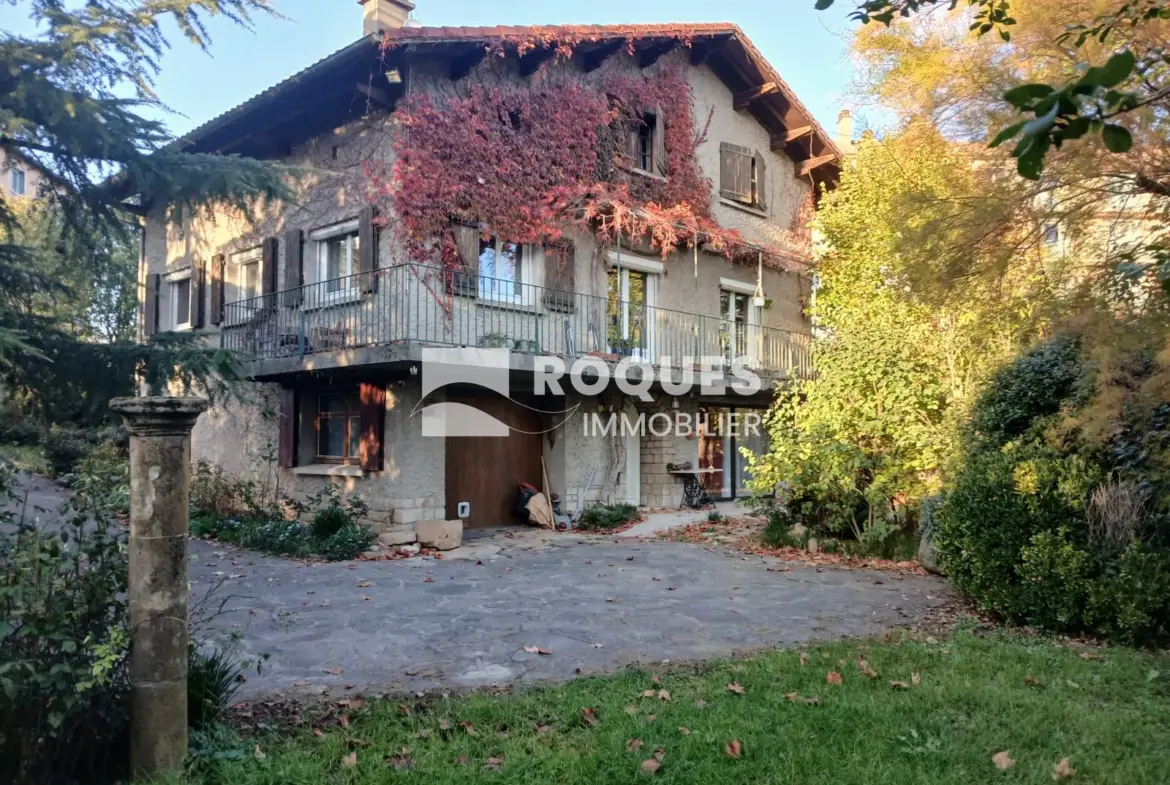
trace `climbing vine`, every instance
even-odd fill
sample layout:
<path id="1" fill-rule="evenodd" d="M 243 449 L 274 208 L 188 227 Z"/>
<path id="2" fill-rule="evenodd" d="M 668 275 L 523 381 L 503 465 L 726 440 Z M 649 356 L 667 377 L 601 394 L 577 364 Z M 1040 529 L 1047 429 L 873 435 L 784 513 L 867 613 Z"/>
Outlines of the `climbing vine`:
<path id="1" fill-rule="evenodd" d="M 393 114 L 395 159 L 391 166 L 368 163 L 365 174 L 376 201 L 387 203 L 395 217 L 392 228 L 410 260 L 452 267 L 461 265 L 450 226 L 456 223 L 487 226 L 494 234 L 519 243 L 553 242 L 571 228 L 588 228 L 605 244 L 621 238 L 647 244 L 665 255 L 698 242 L 707 250 L 757 259 L 758 248 L 747 249 L 739 233 L 719 227 L 710 216 L 711 183 L 697 164 L 696 150 L 706 137 L 708 118 L 701 126 L 695 122 L 691 89 L 679 67 L 663 64 L 654 74 L 616 74 L 589 83 L 576 79 L 561 84 L 544 71 L 529 84 L 471 86 L 464 95 L 438 96 L 419 91 L 405 99 Z M 665 164 L 659 173 L 636 172 L 625 141 L 649 113 L 662 120 Z M 794 253 L 764 251 L 771 266 L 791 268 Z M 572 48 L 561 42 L 558 57 L 568 57 Z"/>

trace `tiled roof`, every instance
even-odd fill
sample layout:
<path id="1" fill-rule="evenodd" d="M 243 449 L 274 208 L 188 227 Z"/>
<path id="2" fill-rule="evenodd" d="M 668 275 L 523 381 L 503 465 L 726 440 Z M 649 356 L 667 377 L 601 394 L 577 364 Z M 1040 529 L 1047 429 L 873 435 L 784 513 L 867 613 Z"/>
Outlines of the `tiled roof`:
<path id="1" fill-rule="evenodd" d="M 518 42 L 523 41 L 548 42 L 560 40 L 574 42 L 620 39 L 679 38 L 684 40 L 728 36 L 741 46 L 745 55 L 761 73 L 763 80 L 775 82 L 786 100 L 806 117 L 825 146 L 841 160 L 844 156 L 831 137 L 799 100 L 794 92 L 736 24 L 725 22 L 691 23 L 580 25 L 405 27 L 388 30 L 383 33 L 383 40 L 394 45 L 426 45 L 478 41 Z M 204 136 L 236 118 L 242 116 L 265 100 L 275 96 L 329 63 L 373 44 L 377 39 L 372 36 L 361 39 L 293 75 L 274 86 L 184 135 L 176 144 L 197 142 Z"/>

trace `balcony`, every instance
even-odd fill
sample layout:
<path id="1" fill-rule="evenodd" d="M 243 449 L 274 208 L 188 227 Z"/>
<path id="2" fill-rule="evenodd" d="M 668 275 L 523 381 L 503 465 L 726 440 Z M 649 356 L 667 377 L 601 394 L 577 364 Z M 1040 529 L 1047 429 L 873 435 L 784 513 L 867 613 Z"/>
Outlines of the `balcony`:
<path id="1" fill-rule="evenodd" d="M 523 356 L 557 356 L 569 362 L 587 354 L 615 364 L 625 359 L 665 369 L 692 369 L 700 358 L 720 357 L 728 368 L 733 357 L 769 380 L 807 378 L 812 372 L 810 335 L 697 314 L 413 264 L 402 264 L 226 304 L 220 344 L 258 365 L 257 377 L 273 376 L 307 367 L 347 366 L 412 358 L 402 347 L 430 346 L 504 348 Z"/>

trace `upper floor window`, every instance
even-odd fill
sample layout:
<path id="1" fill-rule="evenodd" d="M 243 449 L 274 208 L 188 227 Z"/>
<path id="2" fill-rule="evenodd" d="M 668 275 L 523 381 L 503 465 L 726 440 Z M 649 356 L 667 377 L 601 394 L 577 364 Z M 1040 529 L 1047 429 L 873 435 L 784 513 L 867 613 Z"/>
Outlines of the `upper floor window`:
<path id="1" fill-rule="evenodd" d="M 628 132 L 626 144 L 627 148 L 626 153 L 630 160 L 633 169 L 641 173 L 666 177 L 668 169 L 665 142 L 665 126 L 661 111 L 643 113 L 640 121 Z"/>
<path id="2" fill-rule="evenodd" d="M 26 173 L 25 169 L 15 168 L 10 171 L 10 191 L 15 195 L 24 195 L 26 192 Z"/>
<path id="3" fill-rule="evenodd" d="M 1043 232 L 1043 239 L 1045 244 L 1051 246 L 1059 244 L 1060 236 L 1059 227 L 1055 224 L 1049 224 L 1044 227 Z"/>
<path id="4" fill-rule="evenodd" d="M 262 255 L 261 248 L 257 247 L 232 255 L 232 270 L 236 292 L 236 301 L 253 300 L 261 295 L 261 277 Z"/>
<path id="5" fill-rule="evenodd" d="M 316 244 L 316 262 L 317 298 L 324 299 L 341 296 L 357 289 L 357 281 L 354 277 L 358 267 L 360 247 L 359 232 L 359 221 L 355 219 L 320 229 L 310 233 L 310 240 Z"/>
<path id="6" fill-rule="evenodd" d="M 169 283 L 169 297 L 172 329 L 178 330 L 192 328 L 192 311 L 191 306 L 192 280 L 189 273 L 185 277 L 173 278 Z"/>
<path id="7" fill-rule="evenodd" d="M 720 149 L 720 194 L 722 198 L 762 210 L 767 208 L 767 192 L 766 161 L 761 153 L 739 145 L 723 142 Z"/>
<path id="8" fill-rule="evenodd" d="M 480 297 L 506 299 L 518 298 L 522 284 L 523 256 L 522 246 L 517 243 L 504 241 L 497 237 L 480 237 L 478 266 Z"/>

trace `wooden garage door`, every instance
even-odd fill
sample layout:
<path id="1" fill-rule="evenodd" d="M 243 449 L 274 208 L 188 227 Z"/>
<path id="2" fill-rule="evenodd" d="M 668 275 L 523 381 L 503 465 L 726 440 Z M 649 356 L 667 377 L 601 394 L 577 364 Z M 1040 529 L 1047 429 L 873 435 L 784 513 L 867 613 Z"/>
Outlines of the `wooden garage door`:
<path id="1" fill-rule="evenodd" d="M 519 482 L 528 482 L 539 489 L 543 487 L 541 460 L 543 440 L 541 420 L 538 414 L 504 399 L 449 395 L 448 401 L 469 404 L 495 417 L 513 429 L 508 437 L 446 437 L 446 506 L 449 519 L 456 517 L 459 502 L 470 502 L 472 514 L 463 523 L 470 528 L 482 528 L 517 523 L 510 513 Z"/>

